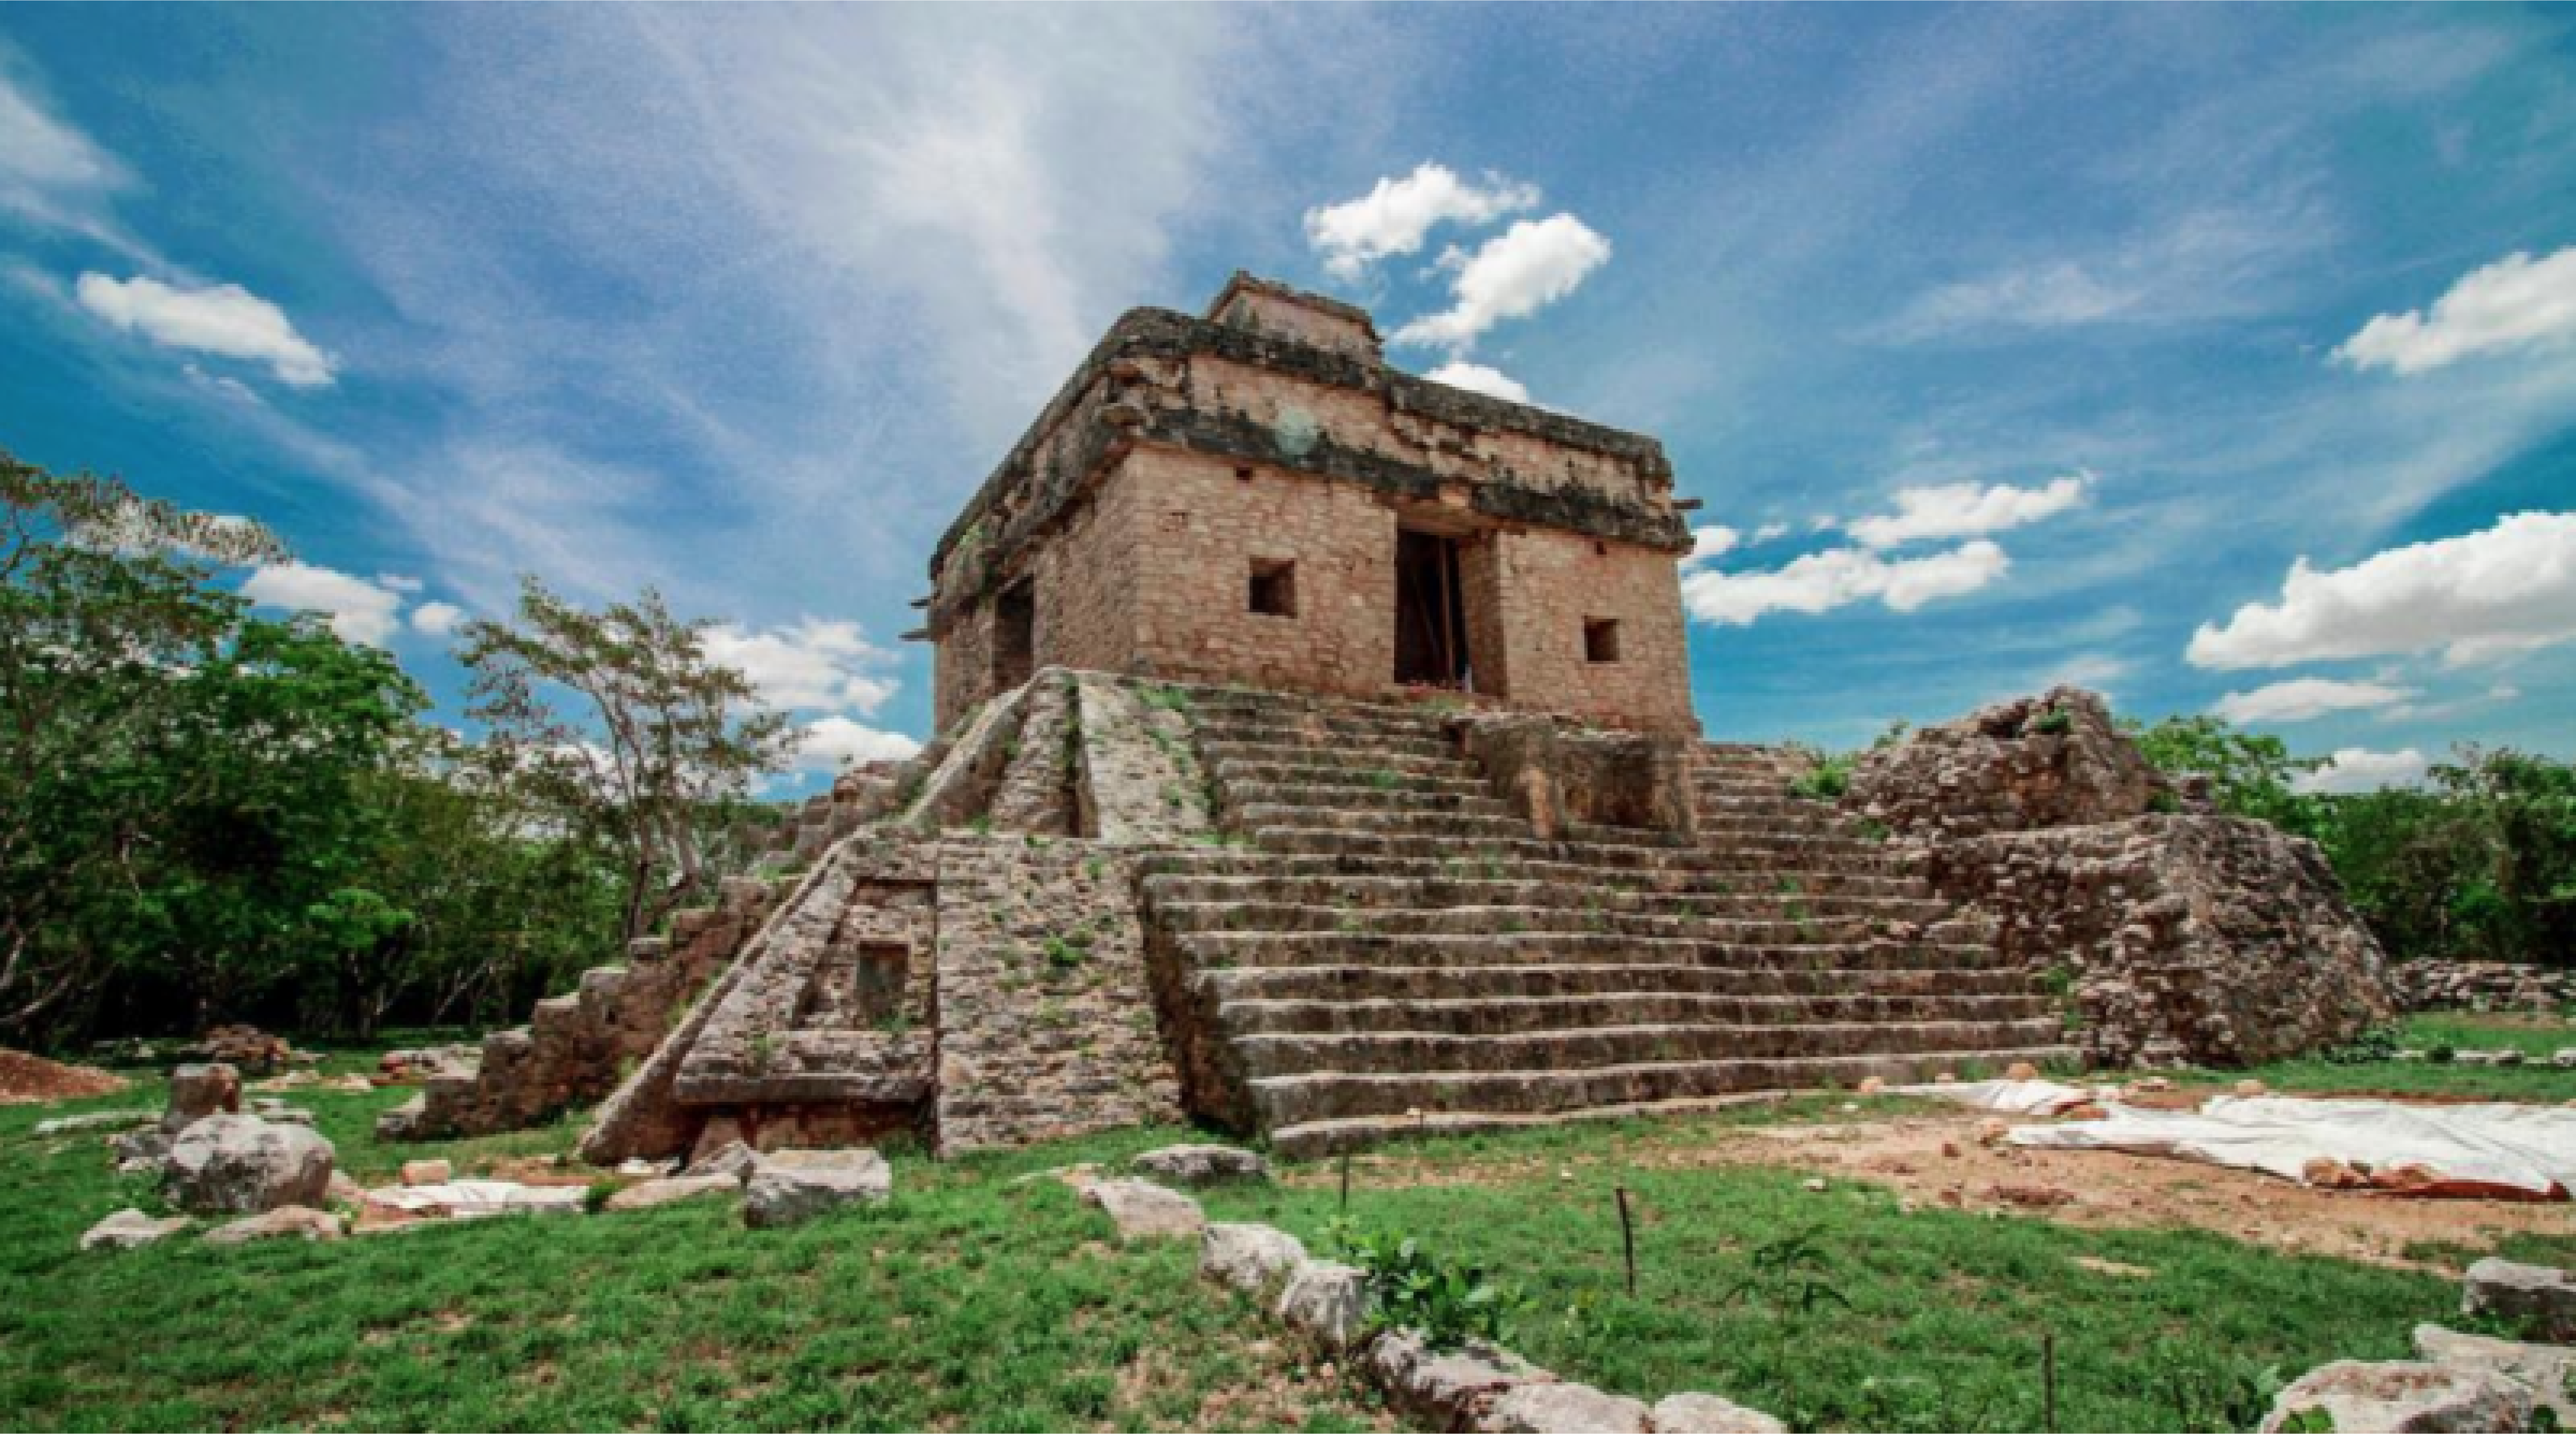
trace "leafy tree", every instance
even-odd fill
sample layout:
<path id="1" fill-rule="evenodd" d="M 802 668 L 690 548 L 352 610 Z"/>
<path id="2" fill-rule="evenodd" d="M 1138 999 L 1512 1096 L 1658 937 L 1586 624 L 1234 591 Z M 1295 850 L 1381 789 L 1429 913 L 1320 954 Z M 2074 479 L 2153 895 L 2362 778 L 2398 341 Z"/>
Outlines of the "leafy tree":
<path id="1" fill-rule="evenodd" d="M 350 784 L 420 704 L 419 693 L 381 653 L 349 647 L 313 622 L 253 619 L 243 598 L 210 585 L 215 567 L 281 558 L 278 542 L 255 524 L 183 511 L 96 475 L 57 476 L 0 452 L 0 1029 L 40 1042 L 81 1026 L 119 980 L 133 996 L 179 992 L 199 1018 L 278 978 L 299 952 L 310 908 L 332 891 L 364 848 L 367 816 L 349 801 Z"/>
<path id="2" fill-rule="evenodd" d="M 702 639 L 705 623 L 677 619 L 656 592 L 594 612 L 569 603 L 529 578 L 514 622 L 479 621 L 468 625 L 461 657 L 473 671 L 470 714 L 487 724 L 495 757 L 563 835 L 601 840 L 617 852 L 623 890 L 621 930 L 629 938 L 649 933 L 676 907 L 709 888 L 722 869 L 709 859 L 757 778 L 785 767 L 790 740 L 784 716 L 762 709 L 747 678 L 707 658 Z M 557 705 L 566 694 L 578 703 L 572 714 Z"/>
<path id="3" fill-rule="evenodd" d="M 2276 737 L 2244 732 L 2218 716 L 2169 716 L 2151 725 L 2124 718 L 2121 728 L 2136 741 L 2148 763 L 2169 776 L 2197 775 L 2207 780 L 2220 811 L 2267 821 L 2299 835 L 2316 835 L 2320 817 L 2317 799 L 2294 791 L 2293 778 L 2319 766 L 2317 761 L 2292 757 L 2286 745 Z"/>

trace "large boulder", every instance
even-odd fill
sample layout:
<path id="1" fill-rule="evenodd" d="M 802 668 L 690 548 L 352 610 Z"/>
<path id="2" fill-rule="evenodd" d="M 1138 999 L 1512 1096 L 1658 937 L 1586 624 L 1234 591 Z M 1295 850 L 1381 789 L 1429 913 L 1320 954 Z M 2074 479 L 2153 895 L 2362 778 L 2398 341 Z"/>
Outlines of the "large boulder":
<path id="1" fill-rule="evenodd" d="M 1308 1260 L 1291 1271 L 1279 1299 L 1276 1315 L 1283 1324 L 1329 1352 L 1338 1352 L 1358 1340 L 1366 1330 L 1369 1301 L 1367 1275 L 1357 1268 L 1339 1263 Z"/>
<path id="2" fill-rule="evenodd" d="M 170 1079 L 168 1104 L 161 1121 L 163 1131 L 174 1136 L 207 1116 L 239 1112 L 243 1084 L 238 1069 L 227 1062 L 182 1064 L 174 1069 Z"/>
<path id="3" fill-rule="evenodd" d="M 2507 1434 L 2529 1429 L 2535 1404 L 2530 1390 L 2493 1372 L 2433 1363 L 2340 1361 L 2319 1368 L 2282 1389 L 2260 1427 L 2261 1434 L 2275 1434 L 2293 1426 L 2312 1427 L 2316 1412 L 2324 1414 L 2329 1430 L 2393 1434 Z"/>
<path id="4" fill-rule="evenodd" d="M 2555 1344 L 2576 1344 L 2576 1275 L 2565 1269 L 2520 1263 L 2492 1257 L 2479 1260 L 2469 1268 L 2463 1288 L 2463 1315 L 2492 1317 L 2519 1328 L 2527 1337 Z"/>
<path id="5" fill-rule="evenodd" d="M 883 1157 L 873 1150 L 855 1149 L 835 1151 L 791 1150 L 760 1155 L 744 1185 L 743 1223 L 750 1228 L 777 1228 L 798 1224 L 831 1210 L 857 1203 L 882 1203 L 891 1197 L 892 1171 Z"/>
<path id="6" fill-rule="evenodd" d="M 1500 1393 L 1483 1411 L 1473 1426 L 1481 1434 L 1646 1434 L 1651 1411 L 1641 1400 L 1612 1395 L 1581 1383 L 1519 1383 Z"/>
<path id="7" fill-rule="evenodd" d="M 219 1113 L 191 1124 L 175 1140 L 165 1166 L 165 1188 L 175 1204 L 199 1212 L 259 1213 L 289 1205 L 320 1206 L 326 1199 L 335 1153 L 331 1143 L 306 1126 L 270 1123 L 251 1116 Z"/>
<path id="8" fill-rule="evenodd" d="M 1453 1350 L 1433 1349 L 1416 1329 L 1388 1330 L 1370 1344 L 1366 1356 L 1368 1368 L 1394 1408 L 1420 1427 L 1445 1430 L 1472 1427 L 1478 1415 L 1505 1391 L 1523 1382 L 1552 1380 L 1556 1377 L 1510 1351 L 1474 1339 Z"/>

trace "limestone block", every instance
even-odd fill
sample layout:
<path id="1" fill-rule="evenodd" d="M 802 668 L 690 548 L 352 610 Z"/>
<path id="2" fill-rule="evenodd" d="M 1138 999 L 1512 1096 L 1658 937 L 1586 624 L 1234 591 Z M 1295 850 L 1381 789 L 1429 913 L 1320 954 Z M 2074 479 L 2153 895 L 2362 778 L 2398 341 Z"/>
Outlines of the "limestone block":
<path id="1" fill-rule="evenodd" d="M 153 1218 L 134 1208 L 126 1208 L 107 1216 L 85 1232 L 80 1241 L 80 1247 L 83 1251 L 100 1248 L 125 1249 L 155 1242 L 186 1228 L 191 1222 L 186 1216 Z"/>
<path id="2" fill-rule="evenodd" d="M 1122 1179 L 1096 1181 L 1083 1188 L 1080 1199 L 1107 1212 L 1121 1239 L 1180 1238 L 1198 1235 L 1207 1226 L 1204 1212 L 1194 1199 L 1148 1181 Z"/>
<path id="3" fill-rule="evenodd" d="M 2500 1374 L 2432 1363 L 2339 1361 L 2318 1368 L 2281 1391 L 2260 1427 L 2261 1434 L 2276 1434 L 2304 1410 L 2322 1410 L 2331 1421 L 2328 1427 L 2340 1431 L 2385 1431 L 2389 1434 L 2483 1434 L 2487 1431 L 2521 1431 L 2530 1427 L 2534 1402 L 2530 1391 Z"/>
<path id="4" fill-rule="evenodd" d="M 2576 1277 L 2564 1269 L 2518 1263 L 2492 1257 L 2475 1262 L 2467 1272 L 2461 1309 L 2466 1316 L 2491 1316 L 2525 1327 L 2532 1336 L 2551 1343 L 2576 1343 Z"/>
<path id="5" fill-rule="evenodd" d="M 1668 1397 L 1654 1405 L 1651 1416 L 1656 1434 L 1786 1434 L 1787 1426 L 1774 1416 L 1704 1393 L 1680 1393 Z"/>
<path id="6" fill-rule="evenodd" d="M 761 1156 L 744 1186 L 743 1223 L 750 1228 L 776 1228 L 798 1224 L 834 1209 L 857 1203 L 882 1203 L 891 1197 L 892 1170 L 875 1150 L 841 1151 L 783 1151 Z"/>
<path id="7" fill-rule="evenodd" d="M 1649 1428 L 1650 1410 L 1642 1401 L 1605 1393 L 1586 1384 L 1560 1383 L 1520 1383 L 1498 1395 L 1471 1426 L 1481 1434 L 1644 1434 Z"/>
<path id="8" fill-rule="evenodd" d="M 167 1162 L 165 1180 L 173 1202 L 193 1211 L 257 1213 L 288 1205 L 319 1205 L 325 1198 L 336 1152 L 330 1142 L 304 1126 L 270 1123 L 251 1116 L 219 1114 L 195 1122 L 178 1135 Z"/>
<path id="9" fill-rule="evenodd" d="M 310 1242 L 337 1241 L 346 1234 L 341 1217 L 328 1211 L 299 1205 L 288 1205 L 227 1224 L 209 1232 L 204 1238 L 208 1244 L 235 1245 L 271 1239 L 300 1238 Z"/>
<path id="10" fill-rule="evenodd" d="M 1238 1290 L 1258 1294 L 1284 1279 L 1308 1258 L 1303 1245 L 1295 1237 L 1267 1225 L 1242 1223 L 1214 1223 L 1207 1225 L 1202 1235 L 1200 1274 Z"/>
<path id="11" fill-rule="evenodd" d="M 2412 1333 L 2419 1357 L 2433 1363 L 2491 1372 L 2509 1378 L 2531 1390 L 2538 1405 L 2552 1411 L 2561 1429 L 2576 1429 L 2576 1390 L 2569 1387 L 2570 1372 L 2576 1372 L 2576 1349 L 2561 1345 L 2518 1342 L 2453 1331 L 2437 1325 L 2421 1324 Z"/>
<path id="12" fill-rule="evenodd" d="M 1187 1186 L 1202 1186 L 1233 1182 L 1266 1183 L 1271 1174 L 1268 1162 L 1255 1152 L 1222 1145 L 1198 1144 L 1164 1147 L 1138 1155 L 1132 1163 L 1135 1169 L 1156 1178 Z"/>
<path id="13" fill-rule="evenodd" d="M 612 1212 L 646 1209 L 709 1196 L 733 1197 L 742 1193 L 744 1183 L 733 1174 L 714 1173 L 702 1175 L 649 1179 L 617 1191 L 605 1201 L 605 1209 Z"/>
<path id="14" fill-rule="evenodd" d="M 1367 1277 L 1363 1271 L 1339 1263 L 1308 1260 L 1291 1271 L 1275 1312 L 1279 1321 L 1331 1352 L 1349 1347 L 1365 1330 L 1368 1304 Z"/>
<path id="15" fill-rule="evenodd" d="M 1471 1427 L 1480 1411 L 1513 1386 L 1534 1381 L 1552 1381 L 1556 1377 L 1511 1352 L 1478 1340 L 1446 1352 L 1430 1348 L 1417 1330 L 1391 1330 L 1372 1343 L 1366 1357 L 1370 1373 L 1396 1410 L 1423 1427 L 1446 1429 Z"/>

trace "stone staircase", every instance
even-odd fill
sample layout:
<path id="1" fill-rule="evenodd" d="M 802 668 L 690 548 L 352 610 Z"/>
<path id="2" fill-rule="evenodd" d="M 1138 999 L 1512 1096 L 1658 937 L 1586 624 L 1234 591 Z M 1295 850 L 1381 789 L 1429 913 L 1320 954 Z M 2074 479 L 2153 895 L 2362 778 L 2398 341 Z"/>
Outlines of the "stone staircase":
<path id="1" fill-rule="evenodd" d="M 1158 995 L 1194 1109 L 1239 1128 L 1263 1131 L 1283 1154 L 1311 1155 L 1417 1131 L 1503 1128 L 1583 1116 L 1708 1108 L 1763 1091 L 2068 1056 L 2055 1006 L 2022 967 L 2006 965 L 1985 928 L 1959 918 L 1898 853 L 1849 831 L 1827 807 L 1787 795 L 1799 759 L 1775 749 L 1706 745 L 1695 756 L 1698 837 L 1581 825 L 1545 840 L 1503 800 L 1436 711 L 1244 691 L 1191 689 L 1196 742 L 1237 846 L 1159 853 L 1143 878 Z"/>

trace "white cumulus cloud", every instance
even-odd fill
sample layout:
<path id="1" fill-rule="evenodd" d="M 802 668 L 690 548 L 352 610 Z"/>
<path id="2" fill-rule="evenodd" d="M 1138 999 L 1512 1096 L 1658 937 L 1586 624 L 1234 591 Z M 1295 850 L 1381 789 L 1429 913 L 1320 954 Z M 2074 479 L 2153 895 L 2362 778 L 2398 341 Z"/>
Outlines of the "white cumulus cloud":
<path id="1" fill-rule="evenodd" d="M 1480 185 L 1435 162 L 1425 162 L 1404 178 L 1381 178 L 1366 196 L 1309 210 L 1303 219 L 1309 244 L 1322 256 L 1326 271 L 1344 282 L 1362 278 L 1372 263 L 1387 257 L 1418 253 L 1432 229 L 1443 222 L 1482 227 L 1508 214 L 1534 207 L 1541 200 L 1538 187 L 1489 173 Z"/>
<path id="2" fill-rule="evenodd" d="M 2389 707 L 2416 696 L 2416 691 L 2383 683 L 2315 678 L 2300 678 L 2267 685 L 2250 691 L 2226 693 L 2213 707 L 2215 714 L 2233 722 L 2297 722 L 2339 712 Z"/>
<path id="3" fill-rule="evenodd" d="M 920 742 L 902 734 L 874 728 L 843 716 L 827 716 L 805 726 L 799 733 L 795 758 L 800 766 L 827 771 L 851 764 L 909 758 L 920 750 Z"/>
<path id="4" fill-rule="evenodd" d="M 2576 339 L 2576 245 L 2537 260 L 2520 251 L 2463 276 L 2426 311 L 2376 315 L 2333 353 L 2336 359 L 2357 369 L 2384 368 L 2402 376 L 2424 373 L 2476 355 L 2534 347 Z"/>
<path id="5" fill-rule="evenodd" d="M 1756 544 L 1767 543 L 1787 535 L 1792 527 L 1786 522 L 1773 521 L 1762 525 L 1755 530 L 1750 541 Z"/>
<path id="6" fill-rule="evenodd" d="M 2307 794 L 2349 794 L 2421 784 L 2430 763 L 2420 751 L 2411 747 L 2392 752 L 2379 752 L 2361 748 L 2345 748 L 2336 750 L 2324 765 L 2293 778 L 2292 789 Z"/>
<path id="7" fill-rule="evenodd" d="M 1695 567 L 1722 556 L 1738 547 L 1742 540 L 1739 531 L 1724 525 L 1709 525 L 1692 530 L 1693 546 L 1691 552 L 1681 560 L 1685 568 Z"/>
<path id="8" fill-rule="evenodd" d="M 1517 403 L 1529 403 L 1530 393 L 1523 384 L 1494 368 L 1470 362 L 1453 360 L 1431 371 L 1426 377 L 1433 381 Z"/>
<path id="9" fill-rule="evenodd" d="M 1452 308 L 1407 323 L 1392 336 L 1397 343 L 1464 349 L 1500 321 L 1528 315 L 1569 295 L 1612 255 L 1609 241 L 1568 212 L 1542 220 L 1517 222 L 1458 262 L 1451 280 Z"/>
<path id="10" fill-rule="evenodd" d="M 1974 592 L 2005 576 L 2011 564 L 2007 554 L 1994 542 L 1982 539 L 1914 558 L 1893 559 L 1870 549 L 1844 548 L 1805 555 L 1774 571 L 1736 572 L 1702 571 L 1686 574 L 1681 581 L 1685 606 L 1694 617 L 1719 625 L 1745 625 L 1771 612 L 1821 613 L 1872 598 L 1896 612 L 1910 612 L 1932 601 Z"/>
<path id="11" fill-rule="evenodd" d="M 869 641 L 856 621 L 807 619 L 792 626 L 757 632 L 726 623 L 710 627 L 701 638 L 710 660 L 741 671 L 771 706 L 798 711 L 851 711 L 870 716 L 897 690 L 897 683 L 879 670 L 895 661 L 895 655 Z"/>
<path id="12" fill-rule="evenodd" d="M 397 628 L 402 596 L 365 578 L 327 568 L 291 561 L 257 567 L 241 589 L 258 606 L 295 612 L 315 612 L 326 616 L 333 631 L 347 641 L 383 646 Z"/>
<path id="13" fill-rule="evenodd" d="M 2085 475 L 2062 476 L 2034 489 L 2001 484 L 1982 487 L 1973 481 L 1903 488 L 1895 496 L 1897 513 L 1855 519 L 1848 528 L 1853 537 L 1869 548 L 1889 548 L 1920 540 L 1978 536 L 2005 531 L 2045 519 L 2080 504 L 2089 483 Z"/>
<path id="14" fill-rule="evenodd" d="M 2238 669 L 2439 650 L 2455 665 L 2576 639 L 2576 515 L 2532 512 L 2507 516 L 2483 531 L 2386 550 L 2348 568 L 2319 571 L 2302 556 L 2291 567 L 2278 602 L 2244 604 L 2224 624 L 2202 624 L 2186 649 L 2189 662 L 2210 669 Z"/>
<path id="15" fill-rule="evenodd" d="M 442 638 L 452 636 L 467 616 L 465 610 L 453 604 L 441 601 L 432 601 L 419 605 L 410 615 L 410 624 L 414 630 L 426 636 Z"/>
<path id="16" fill-rule="evenodd" d="M 74 289 L 81 305 L 114 328 L 141 335 L 160 347 L 205 353 L 266 365 L 275 379 L 294 387 L 323 387 L 333 383 L 334 359 L 300 335 L 281 308 L 235 284 L 177 287 L 145 276 L 121 281 L 99 273 L 84 273 Z"/>

